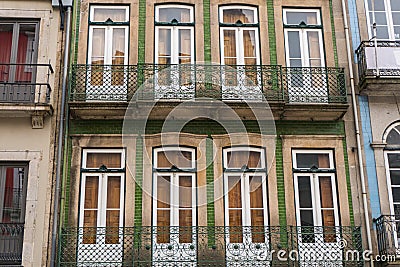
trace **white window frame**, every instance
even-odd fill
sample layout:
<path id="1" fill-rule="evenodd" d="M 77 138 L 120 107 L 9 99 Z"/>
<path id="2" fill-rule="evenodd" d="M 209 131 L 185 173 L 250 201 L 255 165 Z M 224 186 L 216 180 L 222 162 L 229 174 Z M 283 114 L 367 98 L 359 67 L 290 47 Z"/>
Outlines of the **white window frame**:
<path id="1" fill-rule="evenodd" d="M 194 45 L 194 26 L 170 25 L 155 25 L 155 46 L 154 44 L 155 52 L 155 63 L 158 64 L 158 52 L 159 46 L 158 48 L 159 38 L 159 29 L 167 29 L 171 31 L 171 64 L 179 64 L 179 30 L 190 30 L 191 46 L 191 55 L 190 60 L 192 65 L 194 62 L 194 54 L 195 50 Z M 184 5 L 157 5 L 155 8 L 155 23 L 159 22 L 159 13 L 160 9 L 169 8 L 173 8 L 188 9 L 190 14 L 188 23 L 194 23 L 193 8 L 192 6 Z"/>
<path id="2" fill-rule="evenodd" d="M 246 65 L 245 60 L 243 42 L 243 31 L 250 30 L 255 31 L 256 65 L 260 65 L 260 50 L 259 31 L 258 27 L 252 27 L 246 26 L 246 23 L 243 23 L 243 26 L 236 26 L 233 23 L 232 26 L 220 26 L 220 35 L 221 51 L 220 55 L 221 59 L 221 64 L 225 66 L 224 53 L 224 30 L 235 30 L 236 51 L 236 55 L 237 65 Z M 259 24 L 257 8 L 256 7 L 236 5 L 230 5 L 226 6 L 221 6 L 219 14 L 219 23 L 223 25 L 223 13 L 225 10 L 236 9 L 243 9 L 252 10 L 254 15 L 254 24 Z"/>
<path id="3" fill-rule="evenodd" d="M 323 25 L 321 23 L 320 9 L 309 9 L 291 8 L 284 8 L 283 11 L 283 21 L 285 25 L 297 25 L 295 24 L 288 24 L 287 21 L 287 13 L 290 12 L 297 12 L 312 13 L 316 13 L 316 16 L 317 20 L 316 24 L 311 24 L 314 26 L 319 26 Z"/>
<path id="4" fill-rule="evenodd" d="M 323 208 L 321 206 L 319 180 L 320 177 L 331 177 L 331 181 L 333 201 L 333 207 L 335 219 L 335 226 L 339 226 L 339 212 L 337 191 L 336 182 L 336 177 L 335 173 L 316 173 L 309 171 L 311 172 L 294 173 L 294 179 L 295 197 L 296 209 L 297 225 L 301 227 L 300 212 L 301 209 L 312 209 L 313 212 L 314 226 L 322 226 L 322 212 Z M 307 176 L 310 177 L 310 182 L 312 202 L 312 208 L 300 208 L 300 203 L 298 187 L 298 176 L 303 177 Z M 306 170 L 309 168 L 298 168 L 297 163 L 297 159 L 296 155 L 299 153 L 304 154 L 329 154 L 329 168 L 318 168 L 318 170 L 329 170 L 335 168 L 334 163 L 334 155 L 332 150 L 299 150 L 295 149 L 297 150 L 292 150 L 293 168 L 301 170 Z"/>
<path id="5" fill-rule="evenodd" d="M 232 147 L 223 149 L 223 153 L 224 179 L 224 193 L 225 199 L 224 203 L 225 209 L 224 208 L 225 218 L 225 225 L 229 227 L 229 205 L 228 194 L 229 190 L 228 185 L 228 180 L 230 176 L 241 176 L 241 184 L 242 222 L 242 226 L 251 226 L 250 189 L 250 177 L 257 176 L 261 176 L 262 178 L 263 209 L 264 215 L 264 226 L 268 226 L 268 207 L 267 194 L 266 177 L 266 173 L 261 170 L 265 170 L 265 148 L 247 147 Z M 247 172 L 239 172 L 240 168 L 227 168 L 228 164 L 227 159 L 227 154 L 233 151 L 238 151 L 247 152 L 254 151 L 260 153 L 260 160 L 261 166 L 258 168 L 252 168 Z"/>
<path id="6" fill-rule="evenodd" d="M 394 27 L 392 13 L 391 7 L 390 0 L 383 0 L 384 2 L 385 10 L 387 25 L 388 35 L 389 39 L 378 39 L 381 40 L 400 40 L 400 36 L 397 38 L 395 38 Z M 366 10 L 367 28 L 370 39 L 373 38 L 372 25 L 373 21 L 371 21 L 370 15 L 370 11 L 371 13 L 375 13 L 376 12 L 371 9 L 373 8 L 368 5 L 368 0 L 364 0 L 365 10 Z M 372 15 L 375 17 L 375 14 Z"/>

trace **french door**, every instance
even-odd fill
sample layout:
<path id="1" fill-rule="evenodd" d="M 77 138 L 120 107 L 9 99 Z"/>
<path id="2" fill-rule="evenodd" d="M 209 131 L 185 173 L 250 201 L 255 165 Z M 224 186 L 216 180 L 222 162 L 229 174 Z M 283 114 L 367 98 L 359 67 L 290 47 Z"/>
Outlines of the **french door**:
<path id="1" fill-rule="evenodd" d="M 190 99 L 194 97 L 195 93 L 195 89 L 193 81 L 194 70 L 192 65 L 194 60 L 194 32 L 192 26 L 157 26 L 156 29 L 155 42 L 156 46 L 156 63 L 159 64 L 155 77 L 156 81 L 155 85 L 155 99 Z"/>
<path id="2" fill-rule="evenodd" d="M 87 77 L 86 100 L 100 101 L 104 100 L 111 101 L 127 101 L 127 80 L 128 70 L 126 65 L 128 64 L 128 26 L 98 26 L 89 26 L 89 49 L 88 60 L 89 68 L 87 72 Z"/>
<path id="3" fill-rule="evenodd" d="M 269 251 L 269 240 L 267 228 L 268 222 L 266 210 L 267 201 L 266 194 L 265 174 L 261 173 L 248 173 L 242 174 L 226 173 L 224 179 L 224 191 L 228 192 L 225 196 L 225 214 L 226 236 L 226 257 L 228 266 L 236 266 L 237 262 L 263 262 L 263 266 L 269 266 L 267 255 Z"/>
<path id="4" fill-rule="evenodd" d="M 152 252 L 153 266 L 196 266 L 197 255 L 196 218 L 196 190 L 195 177 L 194 173 L 175 172 L 158 173 L 154 174 L 153 195 L 153 227 L 153 247 Z"/>
<path id="5" fill-rule="evenodd" d="M 297 239 L 301 266 L 310 266 L 310 264 L 315 264 L 315 266 L 325 266 L 324 262 L 336 259 L 335 263 L 328 266 L 341 266 L 342 252 L 343 247 L 337 247 L 341 240 L 340 231 L 337 226 L 339 225 L 335 178 L 334 174 L 323 173 L 311 173 L 305 174 L 301 173 L 294 176 L 296 210 L 297 224 Z M 330 262 L 325 264 L 332 264 Z"/>
<path id="6" fill-rule="evenodd" d="M 114 266 L 121 266 L 123 258 L 123 214 L 124 192 L 124 175 L 117 173 L 83 173 L 82 178 L 80 208 L 79 225 L 80 229 L 78 241 L 78 252 L 77 261 L 83 266 L 90 266 L 98 263 L 105 264 L 111 264 Z"/>
<path id="7" fill-rule="evenodd" d="M 293 29 L 285 29 L 286 53 L 286 62 L 288 67 L 289 67 L 287 72 L 289 100 L 291 102 L 328 102 L 328 93 L 327 89 L 326 76 L 324 73 L 324 56 L 322 38 L 322 31 L 319 29 Z"/>
<path id="8" fill-rule="evenodd" d="M 261 70 L 259 67 L 259 50 L 258 29 L 251 27 L 221 27 L 221 63 L 226 66 L 223 71 L 222 76 L 222 98 L 226 100 L 232 99 L 261 100 L 262 96 L 260 88 L 261 80 Z"/>

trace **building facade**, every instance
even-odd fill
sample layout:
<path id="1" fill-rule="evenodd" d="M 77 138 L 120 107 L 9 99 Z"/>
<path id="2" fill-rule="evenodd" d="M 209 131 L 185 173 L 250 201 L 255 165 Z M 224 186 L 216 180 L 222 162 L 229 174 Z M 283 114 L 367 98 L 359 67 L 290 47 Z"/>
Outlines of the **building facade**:
<path id="1" fill-rule="evenodd" d="M 60 28 L 61 18 L 59 9 L 53 7 L 51 1 L 39 1 L 1 1 L 0 6 L 0 265 L 27 266 L 45 266 L 50 248 L 51 211 L 56 132 L 56 120 L 58 113 L 60 66 L 63 38 Z"/>
<path id="2" fill-rule="evenodd" d="M 340 1 L 235 1 L 191 0 L 170 2 L 159 0 L 120 1 L 80 0 L 74 2 L 65 156 L 62 187 L 58 262 L 60 266 L 154 265 L 159 266 L 236 266 L 240 265 L 273 266 L 296 264 L 303 266 L 362 266 L 364 260 L 345 256 L 347 251 L 361 252 L 364 246 L 359 198 L 353 121 L 348 94 L 348 61 L 345 53 L 343 15 Z M 285 250 L 286 260 L 280 258 L 271 251 Z M 289 259 L 290 250 L 297 255 Z"/>
<path id="3" fill-rule="evenodd" d="M 398 57 L 399 35 L 398 26 L 399 8 L 395 1 L 348 1 L 353 7 L 352 11 L 355 18 L 352 32 L 354 48 L 358 46 L 357 52 L 358 75 L 357 81 L 360 94 L 358 99 L 363 136 L 365 167 L 368 182 L 370 198 L 370 216 L 375 222 L 375 244 L 378 255 L 392 258 L 386 259 L 385 264 L 396 259 L 395 264 L 400 264 L 397 259 L 399 255 L 398 231 L 399 227 L 399 212 L 398 201 L 400 194 L 398 190 L 399 164 L 400 160 L 399 153 L 399 129 L 400 117 L 398 101 L 399 97 L 398 72 L 399 66 Z"/>

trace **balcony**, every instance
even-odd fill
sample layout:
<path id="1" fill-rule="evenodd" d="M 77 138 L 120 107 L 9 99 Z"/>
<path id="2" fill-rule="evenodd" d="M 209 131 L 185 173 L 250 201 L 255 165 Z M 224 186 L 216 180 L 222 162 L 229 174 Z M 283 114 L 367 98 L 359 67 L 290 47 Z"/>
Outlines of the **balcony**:
<path id="1" fill-rule="evenodd" d="M 14 265 L 21 264 L 22 258 L 23 235 L 24 233 L 24 223 L 0 223 L 0 266 L 5 265 Z"/>
<path id="2" fill-rule="evenodd" d="M 400 215 L 383 215 L 375 220 L 377 236 L 378 248 L 378 254 L 382 256 L 380 257 L 389 261 L 397 260 L 398 264 L 400 261 Z"/>
<path id="3" fill-rule="evenodd" d="M 298 227 L 294 226 L 282 227 L 278 226 L 266 227 L 237 227 L 134 227 L 112 228 L 86 228 L 68 227 L 62 229 L 60 238 L 59 257 L 59 266 L 362 266 L 363 262 L 361 255 L 362 251 L 362 244 L 360 227 Z M 285 254 L 278 254 L 279 250 L 285 251 Z M 356 259 L 359 252 L 360 259 Z"/>
<path id="4" fill-rule="evenodd" d="M 113 66 L 107 65 L 72 65 L 72 71 L 69 103 L 73 116 L 83 118 L 99 116 L 113 118 L 118 117 L 122 118 L 129 103 L 132 99 L 140 104 L 156 101 L 159 108 L 168 114 L 168 110 L 185 100 L 195 100 L 200 103 L 206 98 L 223 101 L 234 108 L 239 109 L 245 106 L 245 102 L 260 103 L 268 103 L 276 118 L 285 119 L 316 117 L 310 119 L 336 119 L 344 115 L 348 106 L 344 70 L 340 68 L 288 68 L 276 65 L 272 66 L 262 65 L 249 66 L 197 65 L 169 65 L 144 64 L 140 65 Z"/>
<path id="5" fill-rule="evenodd" d="M 373 92 L 381 94 L 393 95 L 393 91 L 399 93 L 400 73 L 400 41 L 377 41 L 375 46 L 375 41 L 363 41 L 356 51 L 358 59 L 359 83 L 360 89 L 369 92 Z"/>
<path id="6" fill-rule="evenodd" d="M 20 116 L 33 116 L 32 122 L 34 128 L 41 128 L 43 121 L 43 116 L 51 115 L 53 110 L 50 104 L 50 99 L 52 91 L 50 84 L 50 76 L 55 72 L 50 64 L 11 64 L 0 63 L 0 117 Z"/>

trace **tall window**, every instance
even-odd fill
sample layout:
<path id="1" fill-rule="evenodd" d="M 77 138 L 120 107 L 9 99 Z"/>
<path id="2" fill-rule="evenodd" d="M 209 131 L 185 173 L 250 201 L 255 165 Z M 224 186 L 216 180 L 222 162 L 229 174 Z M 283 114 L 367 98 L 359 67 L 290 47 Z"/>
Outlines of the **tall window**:
<path id="1" fill-rule="evenodd" d="M 157 5 L 155 11 L 155 54 L 156 56 L 155 63 L 162 64 L 189 64 L 194 62 L 194 26 L 193 9 L 191 6 L 173 5 Z"/>
<path id="2" fill-rule="evenodd" d="M 223 98 L 231 98 L 236 96 L 228 94 L 234 90 L 236 94 L 239 94 L 239 99 L 253 92 L 247 92 L 251 87 L 259 84 L 260 77 L 257 65 L 260 65 L 259 46 L 258 19 L 257 8 L 246 6 L 221 6 L 219 13 L 220 36 L 221 58 L 221 64 L 230 66 L 233 69 L 227 68 L 224 73 L 223 84 L 226 92 L 223 91 Z"/>
<path id="3" fill-rule="evenodd" d="M 118 227 L 123 226 L 124 182 L 125 155 L 123 150 L 119 149 L 100 150 L 88 149 L 83 152 L 81 192 L 79 226 L 84 227 L 84 231 L 82 241 L 83 244 L 115 244 L 120 243 L 120 239 Z M 105 233 L 101 232 L 103 227 L 105 227 Z"/>
<path id="4" fill-rule="evenodd" d="M 266 175 L 265 162 L 265 149 L 250 147 L 233 147 L 224 149 L 224 173 L 225 219 L 225 225 L 229 227 L 229 243 L 265 243 L 266 239 L 264 227 L 268 225 L 267 206 Z"/>
<path id="5" fill-rule="evenodd" d="M 397 0 L 367 0 L 368 6 L 368 11 L 369 31 L 370 38 L 372 38 L 374 34 L 373 27 L 373 23 L 376 22 L 376 36 L 378 39 L 395 40 L 400 40 L 400 2 Z"/>
<path id="6" fill-rule="evenodd" d="M 90 10 L 89 29 L 88 64 L 92 65 L 89 74 L 89 91 L 87 91 L 87 99 L 94 100 L 125 100 L 126 94 L 126 72 L 123 66 L 128 64 L 129 7 L 125 6 L 91 6 Z"/>
<path id="7" fill-rule="evenodd" d="M 322 35 L 322 27 L 320 15 L 320 11 L 316 9 L 284 9 L 283 14 L 285 42 L 286 56 L 286 64 L 288 68 L 289 101 L 294 102 L 328 102 L 328 95 L 326 83 L 326 77 L 320 67 L 324 67 L 324 57 Z"/>
<path id="8" fill-rule="evenodd" d="M 320 242 L 333 243 L 337 242 L 334 227 L 339 224 L 336 190 L 335 174 L 335 170 L 333 158 L 333 151 L 329 150 L 295 150 L 292 152 L 293 160 L 294 182 L 295 188 L 296 212 L 297 222 L 298 226 L 302 226 L 302 243 L 316 243 Z M 317 228 L 322 226 L 323 232 Z"/>
<path id="9" fill-rule="evenodd" d="M 27 164 L 23 163 L 17 164 L 11 163 L 0 163 L 0 223 L 24 223 L 25 219 L 25 205 L 26 199 L 27 177 Z"/>
<path id="10" fill-rule="evenodd" d="M 36 64 L 37 57 L 38 31 L 38 22 L 4 22 L 0 21 L 0 82 L 4 82 L 33 83 L 35 75 L 33 66 L 29 64 Z"/>
<path id="11" fill-rule="evenodd" d="M 388 129 L 387 134 L 385 139 L 386 143 L 385 160 L 386 170 L 388 181 L 389 197 L 391 208 L 391 214 L 400 216 L 400 123 L 397 123 Z"/>

